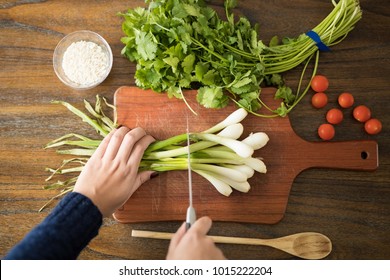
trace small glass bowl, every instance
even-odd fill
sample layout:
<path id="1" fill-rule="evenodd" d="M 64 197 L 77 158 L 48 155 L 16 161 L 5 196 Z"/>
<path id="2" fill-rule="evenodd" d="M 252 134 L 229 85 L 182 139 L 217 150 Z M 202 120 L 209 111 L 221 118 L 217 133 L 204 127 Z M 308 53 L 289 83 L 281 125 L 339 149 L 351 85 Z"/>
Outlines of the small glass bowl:
<path id="1" fill-rule="evenodd" d="M 85 30 L 81 30 L 69 34 L 64 37 L 57 45 L 54 51 L 53 58 L 53 64 L 54 70 L 58 78 L 66 85 L 74 89 L 79 90 L 84 90 L 93 88 L 102 83 L 106 79 L 110 72 L 112 67 L 113 61 L 113 56 L 112 51 L 108 43 L 103 37 L 96 33 L 91 31 Z M 64 53 L 71 44 L 80 41 L 93 42 L 100 46 L 107 57 L 108 64 L 105 73 L 97 81 L 92 84 L 80 84 L 71 80 L 65 73 L 62 65 Z"/>

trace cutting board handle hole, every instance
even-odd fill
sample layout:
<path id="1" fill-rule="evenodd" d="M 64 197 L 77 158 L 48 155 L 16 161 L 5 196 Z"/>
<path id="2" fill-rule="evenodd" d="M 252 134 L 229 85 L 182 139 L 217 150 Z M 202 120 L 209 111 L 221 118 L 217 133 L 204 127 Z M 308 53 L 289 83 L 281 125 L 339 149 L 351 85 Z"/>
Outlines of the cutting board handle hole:
<path id="1" fill-rule="evenodd" d="M 368 159 L 369 155 L 368 152 L 364 151 L 362 151 L 361 154 L 361 159 L 365 160 Z"/>

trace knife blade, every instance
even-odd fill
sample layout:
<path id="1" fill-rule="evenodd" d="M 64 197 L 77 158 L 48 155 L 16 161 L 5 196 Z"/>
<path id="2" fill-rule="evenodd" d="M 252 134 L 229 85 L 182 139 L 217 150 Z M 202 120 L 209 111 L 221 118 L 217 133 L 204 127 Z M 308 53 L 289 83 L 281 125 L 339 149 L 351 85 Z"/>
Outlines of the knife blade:
<path id="1" fill-rule="evenodd" d="M 188 171 L 188 179 L 189 199 L 189 207 L 187 208 L 186 219 L 186 229 L 187 231 L 196 220 L 196 214 L 195 210 L 193 206 L 192 185 L 191 161 L 190 153 L 190 138 L 189 127 L 188 116 L 187 119 L 187 151 Z"/>

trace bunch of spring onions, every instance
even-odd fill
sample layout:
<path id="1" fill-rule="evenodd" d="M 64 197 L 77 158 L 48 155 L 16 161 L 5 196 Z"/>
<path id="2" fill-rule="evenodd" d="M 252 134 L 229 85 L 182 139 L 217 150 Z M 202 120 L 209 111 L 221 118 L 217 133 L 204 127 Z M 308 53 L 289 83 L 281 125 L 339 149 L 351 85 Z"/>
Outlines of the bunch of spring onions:
<path id="1" fill-rule="evenodd" d="M 256 171 L 260 173 L 266 173 L 266 167 L 262 159 L 253 157 L 254 151 L 264 147 L 269 139 L 266 133 L 260 132 L 252 133 L 243 140 L 237 140 L 242 136 L 244 128 L 241 122 L 249 113 L 241 107 L 228 116 L 225 120 L 202 132 L 194 133 L 189 133 L 191 144 L 187 148 L 187 132 L 164 140 L 153 142 L 145 152 L 140 164 L 140 170 L 151 170 L 161 172 L 188 169 L 188 150 L 190 153 L 191 169 L 206 179 L 215 187 L 217 191 L 226 196 L 230 195 L 234 189 L 241 192 L 248 192 L 250 188 L 248 181 Z M 83 112 L 66 102 L 60 101 L 53 101 L 53 103 L 63 105 L 95 129 L 101 139 L 97 140 L 73 133 L 65 135 L 47 144 L 44 148 L 53 148 L 68 147 L 64 149 L 57 149 L 57 154 L 72 155 L 72 158 L 65 159 L 57 169 L 46 168 L 51 174 L 45 181 L 51 181 L 55 175 L 68 174 L 74 175 L 64 181 L 60 180 L 43 188 L 48 189 L 60 189 L 60 193 L 47 202 L 40 210 L 44 209 L 52 200 L 72 191 L 79 174 L 88 160 L 106 135 L 117 126 L 116 121 L 111 120 L 104 111 L 104 108 L 110 108 L 115 111 L 115 107 L 102 98 L 97 95 L 95 108 L 89 102 L 84 101 L 88 114 Z"/>
<path id="2" fill-rule="evenodd" d="M 263 57 L 264 64 L 266 65 L 265 71 L 265 75 L 285 72 L 299 65 L 318 51 L 318 48 L 315 41 L 309 37 L 305 32 L 296 38 L 285 38 L 282 43 L 283 44 L 272 46 L 267 48 Z M 362 12 L 358 0 L 339 0 L 341 1 L 332 0 L 334 8 L 328 15 L 328 16 L 312 29 L 321 39 L 324 44 L 329 47 L 336 45 L 345 39 L 349 32 L 353 30 L 358 21 L 362 18 Z"/>

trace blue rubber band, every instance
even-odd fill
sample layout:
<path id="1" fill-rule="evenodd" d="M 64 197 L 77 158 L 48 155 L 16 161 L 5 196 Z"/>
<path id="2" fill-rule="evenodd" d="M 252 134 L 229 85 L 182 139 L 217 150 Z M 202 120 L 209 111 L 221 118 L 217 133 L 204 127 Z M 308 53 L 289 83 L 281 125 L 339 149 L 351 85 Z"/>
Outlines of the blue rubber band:
<path id="1" fill-rule="evenodd" d="M 307 37 L 308 36 L 315 42 L 317 46 L 320 51 L 330 51 L 330 48 L 327 46 L 322 42 L 320 36 L 314 31 L 312 30 L 306 33 Z"/>

